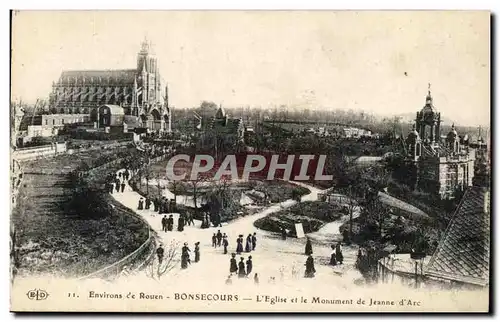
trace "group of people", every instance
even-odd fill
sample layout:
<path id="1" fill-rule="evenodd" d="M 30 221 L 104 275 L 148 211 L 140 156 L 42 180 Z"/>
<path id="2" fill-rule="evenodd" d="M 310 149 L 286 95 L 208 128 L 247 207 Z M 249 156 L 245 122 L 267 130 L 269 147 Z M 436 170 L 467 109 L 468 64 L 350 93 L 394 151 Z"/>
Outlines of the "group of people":
<path id="1" fill-rule="evenodd" d="M 189 249 L 188 244 L 189 243 L 184 243 L 184 246 L 182 247 L 181 258 L 181 269 L 187 269 L 189 264 L 191 264 L 190 255 L 191 250 Z M 196 263 L 200 261 L 200 248 L 199 246 L 200 242 L 195 242 L 194 253 L 195 257 L 194 262 Z"/>
<path id="2" fill-rule="evenodd" d="M 228 237 L 225 232 L 223 235 L 219 229 L 218 232 L 213 234 L 212 239 L 212 245 L 214 248 L 223 246 L 224 250 L 224 254 L 227 254 L 227 248 L 229 244 L 228 239 Z"/>
<path id="3" fill-rule="evenodd" d="M 331 245 L 332 251 L 330 261 L 330 265 L 335 266 L 338 264 L 340 264 L 340 266 L 343 262 L 343 256 L 341 244 L 340 242 L 335 245 Z"/>
<path id="4" fill-rule="evenodd" d="M 188 246 L 188 243 L 184 243 L 184 244 L 181 250 L 181 267 L 182 269 L 186 269 L 191 263 L 190 254 L 191 251 Z M 164 259 L 165 251 L 162 244 L 160 244 L 156 251 L 157 257 L 160 265 L 162 264 Z M 197 242 L 193 245 L 195 245 L 194 250 L 194 254 L 195 256 L 194 261 L 195 263 L 200 261 L 200 242 Z"/>
<path id="5" fill-rule="evenodd" d="M 314 277 L 316 272 L 314 262 L 312 255 L 313 253 L 311 240 L 308 236 L 306 240 L 305 251 L 305 255 L 308 256 L 306 260 L 305 267 L 306 267 L 304 277 L 307 278 L 312 278 Z"/>
<path id="6" fill-rule="evenodd" d="M 256 232 L 252 234 L 254 235 L 250 234 L 246 237 L 245 248 L 243 248 L 243 244 L 244 238 L 243 240 L 244 235 L 239 235 L 239 236 L 236 241 L 237 242 L 236 251 L 237 254 L 241 254 L 243 251 L 248 252 L 255 250 L 257 242 Z"/>
<path id="7" fill-rule="evenodd" d="M 128 169 L 126 169 L 123 171 L 118 172 L 116 177 L 111 176 L 111 177 L 106 184 L 106 188 L 109 193 L 120 192 L 124 192 L 126 186 L 125 182 L 129 180 L 130 176 L 130 173 Z"/>
<path id="8" fill-rule="evenodd" d="M 162 231 L 167 232 L 167 231 L 171 231 L 173 230 L 174 222 L 173 216 L 171 213 L 167 219 L 166 215 L 163 216 L 161 220 L 162 227 Z M 178 219 L 177 230 L 181 233 L 184 229 L 185 224 L 186 226 L 186 221 L 190 226 L 192 222 L 194 226 L 194 222 L 192 218 L 186 220 L 186 216 L 182 214 L 180 214 Z"/>
<path id="9" fill-rule="evenodd" d="M 230 275 L 228 278 L 234 274 L 237 274 L 239 278 L 245 278 L 250 275 L 253 269 L 253 267 L 252 256 L 248 256 L 248 258 L 245 263 L 245 258 L 241 256 L 239 264 L 238 262 L 237 264 L 236 257 L 236 253 L 232 253 L 231 255 L 230 266 Z"/>
<path id="10" fill-rule="evenodd" d="M 314 265 L 314 260 L 312 256 L 313 253 L 311 239 L 307 237 L 305 249 L 305 253 L 308 257 L 305 266 L 306 266 L 305 275 L 306 278 L 313 278 L 316 272 Z M 330 259 L 330 265 L 335 266 L 343 263 L 343 256 L 341 244 L 339 241 L 336 245 L 331 245 L 332 251 Z"/>
<path id="11" fill-rule="evenodd" d="M 151 209 L 151 205 L 153 205 L 153 209 L 155 213 L 162 214 L 169 213 L 173 212 L 175 206 L 175 202 L 173 200 L 169 200 L 165 197 L 161 197 L 151 198 L 148 197 L 144 198 L 140 198 L 138 206 L 138 210 L 142 210 L 144 209 L 148 210 Z"/>

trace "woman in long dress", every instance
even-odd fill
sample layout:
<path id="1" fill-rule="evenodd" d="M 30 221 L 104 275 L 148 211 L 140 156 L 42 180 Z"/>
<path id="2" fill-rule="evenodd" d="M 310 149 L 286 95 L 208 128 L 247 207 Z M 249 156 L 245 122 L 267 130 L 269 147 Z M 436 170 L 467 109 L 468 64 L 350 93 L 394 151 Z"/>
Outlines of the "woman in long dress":
<path id="1" fill-rule="evenodd" d="M 306 261 L 306 265 L 305 263 L 306 268 L 304 277 L 307 278 L 313 278 L 316 271 L 314 265 L 314 261 L 312 256 L 310 255 L 309 255 Z"/>
<path id="2" fill-rule="evenodd" d="M 183 215 L 180 215 L 178 221 L 178 231 L 181 232 L 183 231 L 184 227 L 184 219 Z"/>
<path id="3" fill-rule="evenodd" d="M 236 254 L 234 253 L 231 254 L 232 257 L 230 261 L 230 273 L 233 274 L 231 273 L 235 273 L 239 270 L 238 269 L 237 263 L 235 258 Z"/>
<path id="4" fill-rule="evenodd" d="M 244 261 L 244 257 L 241 257 L 240 261 L 238 265 L 238 276 L 239 278 L 243 278 L 246 277 L 245 265 Z"/>
<path id="5" fill-rule="evenodd" d="M 187 245 L 187 243 L 184 243 L 184 247 L 182 248 L 181 263 L 181 267 L 182 269 L 186 269 L 188 266 L 188 265 L 190 262 L 189 254 L 190 250 Z"/>
<path id="6" fill-rule="evenodd" d="M 336 255 L 335 246 L 333 245 L 331 246 L 332 250 L 330 261 L 330 265 L 335 266 L 337 265 Z"/>
<path id="7" fill-rule="evenodd" d="M 237 242 L 236 253 L 239 254 L 243 252 L 243 244 L 242 246 L 243 240 L 243 235 L 239 235 L 238 240 L 237 238 Z"/>
<path id="8" fill-rule="evenodd" d="M 253 267 L 252 256 L 249 256 L 247 261 L 246 262 L 246 272 L 248 276 L 251 274 Z"/>
<path id="9" fill-rule="evenodd" d="M 201 243 L 197 242 L 195 244 L 195 250 L 194 248 L 195 256 L 195 262 L 199 262 L 200 260 L 200 249 L 199 244 Z"/>
<path id="10" fill-rule="evenodd" d="M 252 249 L 252 236 L 253 235 L 249 234 L 246 239 L 245 253 L 246 252 L 250 252 Z"/>
<path id="11" fill-rule="evenodd" d="M 307 237 L 305 249 L 305 254 L 309 256 L 310 255 L 313 253 L 312 248 L 312 244 L 309 237 Z"/>
<path id="12" fill-rule="evenodd" d="M 342 243 L 338 242 L 335 250 L 336 256 L 336 261 L 340 264 L 342 264 L 343 260 L 343 255 L 341 245 L 341 244 Z"/>
<path id="13" fill-rule="evenodd" d="M 142 198 L 141 198 L 138 203 L 138 210 L 143 210 L 143 203 L 144 203 Z"/>

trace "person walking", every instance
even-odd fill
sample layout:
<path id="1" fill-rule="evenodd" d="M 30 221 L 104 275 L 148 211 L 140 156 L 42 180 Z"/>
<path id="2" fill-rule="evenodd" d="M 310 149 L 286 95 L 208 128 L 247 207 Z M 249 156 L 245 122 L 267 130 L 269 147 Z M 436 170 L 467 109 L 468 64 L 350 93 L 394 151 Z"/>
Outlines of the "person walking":
<path id="1" fill-rule="evenodd" d="M 255 250 L 257 242 L 257 240 L 256 233 L 254 232 L 251 239 L 252 239 L 252 250 Z"/>
<path id="2" fill-rule="evenodd" d="M 219 229 L 216 236 L 217 240 L 217 246 L 219 247 L 221 246 L 222 238 L 222 234 Z"/>
<path id="3" fill-rule="evenodd" d="M 309 239 L 311 238 L 307 237 L 305 249 L 305 255 L 309 255 L 308 256 L 312 254 L 313 253 L 311 240 Z"/>
<path id="4" fill-rule="evenodd" d="M 245 265 L 244 261 L 244 257 L 241 257 L 238 266 L 238 276 L 239 278 L 243 278 L 246 277 Z"/>
<path id="5" fill-rule="evenodd" d="M 194 248 L 195 256 L 195 261 L 196 263 L 200 261 L 200 248 L 199 246 L 200 242 L 196 242 L 195 245 L 195 250 Z"/>
<path id="6" fill-rule="evenodd" d="M 312 256 L 313 255 L 308 255 L 308 257 L 305 264 L 306 268 L 304 277 L 307 278 L 313 278 L 315 275 L 316 271 L 314 265 L 314 260 Z"/>
<path id="7" fill-rule="evenodd" d="M 223 240 L 224 254 L 227 254 L 228 250 L 227 252 L 227 248 L 229 244 L 227 237 L 228 236 L 223 236 Z"/>
<path id="8" fill-rule="evenodd" d="M 167 221 L 168 221 L 166 216 L 165 214 L 161 220 L 162 227 L 162 231 L 166 232 L 167 230 Z"/>
<path id="9" fill-rule="evenodd" d="M 246 239 L 245 252 L 250 252 L 252 249 L 252 236 L 253 235 L 249 234 Z"/>
<path id="10" fill-rule="evenodd" d="M 164 245 L 160 244 L 156 251 L 156 252 L 158 259 L 160 265 L 161 265 L 163 260 L 164 254 L 164 250 L 162 246 Z"/>
<path id="11" fill-rule="evenodd" d="M 212 240 L 212 246 L 215 248 L 217 245 L 217 238 L 216 233 L 213 233 Z"/>
<path id="12" fill-rule="evenodd" d="M 342 265 L 343 261 L 343 256 L 342 249 L 340 241 L 339 243 L 337 243 L 335 251 L 336 255 L 336 260 L 338 263 L 338 264 Z"/>
<path id="13" fill-rule="evenodd" d="M 230 274 L 235 273 L 238 271 L 238 266 L 235 258 L 236 254 L 234 253 L 231 254 L 230 267 Z"/>
<path id="14" fill-rule="evenodd" d="M 253 268 L 252 256 L 249 256 L 247 261 L 246 262 L 246 270 L 247 276 L 250 276 L 251 273 Z"/>

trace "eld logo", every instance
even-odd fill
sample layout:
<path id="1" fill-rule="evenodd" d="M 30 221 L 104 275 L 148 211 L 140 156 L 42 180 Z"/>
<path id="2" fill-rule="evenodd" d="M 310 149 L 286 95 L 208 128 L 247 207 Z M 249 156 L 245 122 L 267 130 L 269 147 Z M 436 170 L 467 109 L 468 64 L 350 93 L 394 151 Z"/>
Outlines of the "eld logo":
<path id="1" fill-rule="evenodd" d="M 47 299 L 49 295 L 46 291 L 38 289 L 34 290 L 30 290 L 27 294 L 28 298 L 31 300 L 43 300 Z"/>

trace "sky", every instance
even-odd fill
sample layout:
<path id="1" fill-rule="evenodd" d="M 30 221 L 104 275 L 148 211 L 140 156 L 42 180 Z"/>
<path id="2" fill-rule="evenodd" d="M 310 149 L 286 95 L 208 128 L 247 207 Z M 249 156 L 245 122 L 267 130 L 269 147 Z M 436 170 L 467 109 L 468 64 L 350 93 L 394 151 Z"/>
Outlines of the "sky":
<path id="1" fill-rule="evenodd" d="M 57 80 L 63 70 L 80 69 L 123 69 L 136 67 L 136 56 L 145 37 L 153 43 L 162 77 L 169 85 L 170 104 L 178 108 L 198 106 L 203 99 L 230 107 L 286 105 L 314 109 L 350 109 L 383 115 L 414 113 L 423 107 L 430 82 L 436 109 L 445 117 L 464 125 L 490 124 L 490 16 L 488 12 L 448 12 L 426 11 L 417 12 L 293 11 L 253 11 L 246 12 L 188 11 L 21 11 L 14 14 L 12 25 L 12 98 L 30 102 L 50 94 L 52 82 Z"/>

